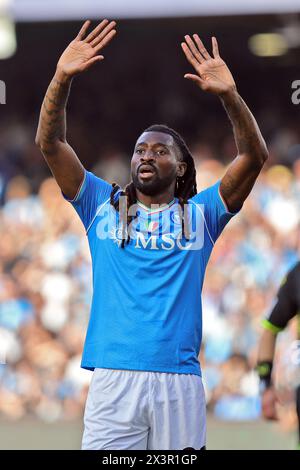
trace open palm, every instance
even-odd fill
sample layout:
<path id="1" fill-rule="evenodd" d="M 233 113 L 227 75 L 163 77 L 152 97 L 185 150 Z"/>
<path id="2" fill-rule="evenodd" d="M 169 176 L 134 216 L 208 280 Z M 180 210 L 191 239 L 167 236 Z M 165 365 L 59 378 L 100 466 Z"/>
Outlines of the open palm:
<path id="1" fill-rule="evenodd" d="M 86 70 L 96 62 L 104 59 L 103 55 L 98 55 L 98 52 L 102 49 L 109 43 L 116 33 L 115 27 L 116 23 L 113 21 L 103 20 L 95 29 L 91 31 L 89 35 L 85 37 L 90 24 L 90 20 L 85 22 L 75 39 L 70 43 L 61 56 L 56 67 L 65 74 L 69 76 L 73 76 Z"/>
<path id="2" fill-rule="evenodd" d="M 226 64 L 220 56 L 217 41 L 215 37 L 212 38 L 213 58 L 208 52 L 197 34 L 193 34 L 193 41 L 189 35 L 185 36 L 185 42 L 181 43 L 182 49 L 188 61 L 194 68 L 198 75 L 186 73 L 184 77 L 193 81 L 203 90 L 219 95 L 221 95 L 236 88 L 234 80 L 231 73 Z"/>

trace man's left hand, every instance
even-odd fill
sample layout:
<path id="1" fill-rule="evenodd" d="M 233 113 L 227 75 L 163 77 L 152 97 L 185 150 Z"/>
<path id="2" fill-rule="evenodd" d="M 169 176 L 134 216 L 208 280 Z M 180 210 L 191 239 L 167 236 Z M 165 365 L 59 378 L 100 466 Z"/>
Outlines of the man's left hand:
<path id="1" fill-rule="evenodd" d="M 185 36 L 185 41 L 180 44 L 186 57 L 197 73 L 198 74 L 185 74 L 184 77 L 195 82 L 202 90 L 207 91 L 220 96 L 225 95 L 229 92 L 236 91 L 236 85 L 229 69 L 219 54 L 218 44 L 216 38 L 212 36 L 212 46 L 213 58 L 209 53 L 204 46 L 198 35 L 194 33 L 193 39 L 188 35 Z"/>

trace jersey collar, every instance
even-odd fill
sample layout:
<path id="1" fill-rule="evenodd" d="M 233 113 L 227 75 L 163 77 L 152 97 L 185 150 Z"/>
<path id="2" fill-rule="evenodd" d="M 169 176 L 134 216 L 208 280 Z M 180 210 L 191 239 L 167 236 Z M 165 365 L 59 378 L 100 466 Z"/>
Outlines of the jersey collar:
<path id="1" fill-rule="evenodd" d="M 161 212 L 171 207 L 176 201 L 175 197 L 170 203 L 161 205 L 159 208 L 153 209 L 153 210 L 148 207 L 138 200 L 137 201 L 138 206 L 139 206 L 145 211 L 149 214 L 153 214 L 156 213 Z"/>

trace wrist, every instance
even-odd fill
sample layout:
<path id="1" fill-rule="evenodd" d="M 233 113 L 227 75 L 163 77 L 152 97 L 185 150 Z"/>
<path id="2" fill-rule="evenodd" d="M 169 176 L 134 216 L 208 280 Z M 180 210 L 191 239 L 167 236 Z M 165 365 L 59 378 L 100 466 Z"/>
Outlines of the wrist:
<path id="1" fill-rule="evenodd" d="M 220 99 L 225 103 L 228 103 L 236 100 L 239 96 L 239 94 L 235 85 L 233 85 L 227 89 L 219 94 Z"/>
<path id="2" fill-rule="evenodd" d="M 260 392 L 262 392 L 266 390 L 267 389 L 272 387 L 272 374 L 273 362 L 271 361 L 259 361 L 257 365 L 256 370 L 259 376 L 260 382 Z"/>
<path id="3" fill-rule="evenodd" d="M 61 83 L 66 84 L 70 84 L 73 78 L 73 77 L 67 74 L 59 67 L 57 67 L 56 70 L 54 77 Z"/>

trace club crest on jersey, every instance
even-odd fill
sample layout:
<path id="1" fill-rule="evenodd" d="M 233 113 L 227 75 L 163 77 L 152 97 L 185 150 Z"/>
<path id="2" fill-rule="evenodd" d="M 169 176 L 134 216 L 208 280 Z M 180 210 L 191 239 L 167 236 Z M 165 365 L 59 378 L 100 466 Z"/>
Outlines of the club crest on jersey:
<path id="1" fill-rule="evenodd" d="M 180 215 L 176 212 L 172 211 L 170 214 L 170 218 L 173 223 L 176 224 L 181 224 L 181 219 Z"/>

